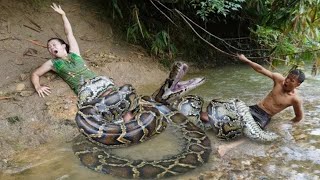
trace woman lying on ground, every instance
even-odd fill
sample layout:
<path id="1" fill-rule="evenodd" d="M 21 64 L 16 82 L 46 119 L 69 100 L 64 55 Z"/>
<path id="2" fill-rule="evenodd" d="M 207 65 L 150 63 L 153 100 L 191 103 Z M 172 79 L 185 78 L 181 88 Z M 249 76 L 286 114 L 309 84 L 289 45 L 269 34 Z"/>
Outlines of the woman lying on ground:
<path id="1" fill-rule="evenodd" d="M 40 84 L 40 77 L 51 70 L 57 73 L 71 88 L 79 97 L 79 104 L 83 103 L 87 101 L 91 98 L 85 88 L 95 83 L 99 83 L 99 89 L 95 92 L 94 97 L 98 97 L 105 96 L 114 90 L 118 89 L 110 78 L 103 76 L 99 76 L 88 68 L 80 54 L 79 46 L 73 34 L 72 28 L 70 23 L 65 13 L 60 6 L 53 3 L 51 7 L 52 9 L 61 15 L 63 22 L 68 44 L 63 40 L 59 38 L 52 38 L 48 40 L 47 44 L 47 48 L 50 54 L 53 58 L 49 60 L 43 64 L 32 73 L 31 80 L 37 92 L 40 97 L 44 97 L 50 94 L 51 92 L 49 87 Z M 132 114 L 129 112 L 123 115 L 123 117 L 126 122 L 132 118 Z"/>

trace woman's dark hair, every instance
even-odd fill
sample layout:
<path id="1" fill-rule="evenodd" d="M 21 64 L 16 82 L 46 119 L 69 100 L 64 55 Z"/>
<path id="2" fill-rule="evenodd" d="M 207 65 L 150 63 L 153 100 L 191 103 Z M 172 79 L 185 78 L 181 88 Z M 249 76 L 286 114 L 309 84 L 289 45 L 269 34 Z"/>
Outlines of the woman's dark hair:
<path id="1" fill-rule="evenodd" d="M 298 78 L 298 80 L 301 84 L 305 79 L 305 74 L 299 69 L 293 69 L 295 70 L 291 70 L 289 73 L 289 74 L 296 75 Z"/>
<path id="2" fill-rule="evenodd" d="M 69 52 L 69 44 L 68 44 L 62 39 L 58 38 L 54 37 L 56 38 L 51 38 L 47 41 L 47 45 L 51 40 L 58 40 L 61 44 L 65 44 L 66 46 L 66 50 L 68 54 Z"/>

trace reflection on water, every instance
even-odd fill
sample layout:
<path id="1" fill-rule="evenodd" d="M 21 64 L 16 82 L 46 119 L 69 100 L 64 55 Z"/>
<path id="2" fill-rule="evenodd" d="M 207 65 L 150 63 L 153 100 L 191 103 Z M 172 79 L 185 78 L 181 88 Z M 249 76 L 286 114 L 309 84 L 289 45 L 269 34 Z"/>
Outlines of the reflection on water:
<path id="1" fill-rule="evenodd" d="M 110 153 L 114 154 L 121 157 L 127 157 L 133 160 L 143 159 L 144 160 L 159 160 L 166 156 L 170 156 L 178 154 L 182 149 L 181 150 L 182 144 L 183 143 L 179 138 L 180 135 L 181 137 L 181 133 L 176 131 L 176 130 L 171 127 L 167 127 L 167 128 L 165 132 L 160 134 L 155 138 L 150 141 L 147 141 L 136 146 L 133 146 L 125 148 L 113 149 Z"/>
<path id="2" fill-rule="evenodd" d="M 307 79 L 299 88 L 299 92 L 304 100 L 305 117 L 303 121 L 297 124 L 292 124 L 288 121 L 294 116 L 292 108 L 288 108 L 274 117 L 272 122 L 268 126 L 268 130 L 274 131 L 282 136 L 282 141 L 268 144 L 261 144 L 244 139 L 243 143 L 227 152 L 225 156 L 221 157 L 216 153 L 220 145 L 227 145 L 231 143 L 222 141 L 215 138 L 213 132 L 207 132 L 212 144 L 213 150 L 209 162 L 204 166 L 184 175 L 172 179 L 180 179 L 223 179 L 319 179 L 320 173 L 320 87 L 320 77 L 313 78 L 306 71 Z M 16 157 L 15 164 L 0 175 L 0 179 L 60 179 L 118 179 L 108 175 L 100 174 L 83 167 L 73 154 L 70 143 L 62 143 L 40 148 L 36 150 L 28 151 Z M 206 70 L 199 73 L 193 73 L 188 75 L 188 77 L 206 76 L 207 80 L 205 84 L 194 90 L 190 93 L 203 96 L 204 100 L 207 102 L 213 99 L 239 98 L 249 105 L 256 103 L 268 93 L 272 86 L 273 82 L 269 79 L 256 73 L 247 66 L 228 67 Z M 113 150 L 117 155 L 126 156 L 133 158 L 158 159 L 164 156 L 175 154 L 181 150 L 178 144 L 181 143 L 174 131 L 174 129 L 169 129 L 152 140 L 143 144 L 126 149 L 115 149 Z M 150 95 L 154 89 L 146 88 L 140 91 Z"/>

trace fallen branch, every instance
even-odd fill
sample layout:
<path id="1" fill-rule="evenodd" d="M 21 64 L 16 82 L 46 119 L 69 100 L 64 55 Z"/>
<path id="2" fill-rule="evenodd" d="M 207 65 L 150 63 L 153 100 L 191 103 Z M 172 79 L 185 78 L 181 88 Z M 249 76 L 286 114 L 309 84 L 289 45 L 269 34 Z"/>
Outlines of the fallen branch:
<path id="1" fill-rule="evenodd" d="M 39 25 L 35 22 L 29 17 L 27 15 L 28 20 L 34 25 L 41 31 L 42 31 L 41 26 Z"/>
<path id="2" fill-rule="evenodd" d="M 37 54 L 37 50 L 36 50 L 32 48 L 28 48 L 23 54 L 23 55 L 32 54 Z"/>
<path id="3" fill-rule="evenodd" d="M 37 40 L 33 40 L 25 39 L 28 41 L 34 44 L 35 45 L 45 48 L 47 48 L 47 46 L 42 44 L 38 41 Z"/>
<path id="4" fill-rule="evenodd" d="M 7 37 L 7 38 L 0 39 L 0 41 L 2 41 L 6 40 L 11 39 L 11 37 Z"/>
<path id="5" fill-rule="evenodd" d="M 0 41 L 9 40 L 20 40 L 20 39 L 13 37 L 5 37 L 7 38 L 0 39 Z"/>
<path id="6" fill-rule="evenodd" d="M 40 33 L 40 30 L 38 30 L 34 28 L 24 24 L 23 26 L 24 26 L 39 33 Z"/>
<path id="7" fill-rule="evenodd" d="M 50 60 L 48 59 L 52 59 L 50 58 L 44 57 L 31 54 L 24 54 L 24 56 L 30 56 L 40 58 Z"/>
<path id="8" fill-rule="evenodd" d="M 4 100 L 11 99 L 14 97 L 6 96 L 0 96 L 0 100 Z"/>

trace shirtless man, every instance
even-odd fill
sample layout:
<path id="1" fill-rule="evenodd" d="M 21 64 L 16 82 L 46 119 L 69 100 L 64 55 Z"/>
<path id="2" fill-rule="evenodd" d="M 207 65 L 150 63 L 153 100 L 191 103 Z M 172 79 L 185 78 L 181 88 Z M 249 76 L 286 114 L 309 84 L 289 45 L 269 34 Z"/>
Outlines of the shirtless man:
<path id="1" fill-rule="evenodd" d="M 294 123 L 301 121 L 304 115 L 302 105 L 302 101 L 297 92 L 296 88 L 304 81 L 305 77 L 304 73 L 301 71 L 296 69 L 289 72 L 289 76 L 285 77 L 278 73 L 274 73 L 266 69 L 260 65 L 246 58 L 242 53 L 238 55 L 239 60 L 248 64 L 257 72 L 262 74 L 272 79 L 274 83 L 273 88 L 266 97 L 259 102 L 255 105 L 248 107 L 250 108 L 250 112 L 257 123 L 264 129 L 266 125 L 270 122 L 272 116 L 280 112 L 286 108 L 292 106 L 294 110 L 295 117 L 290 120 Z M 246 140 L 241 140 L 239 141 L 226 143 L 218 147 L 218 151 L 221 157 L 222 156 L 231 149 L 243 143 Z M 201 112 L 201 120 L 205 121 L 209 121 L 207 112 Z"/>
<path id="2" fill-rule="evenodd" d="M 302 101 L 297 92 L 296 89 L 305 79 L 305 75 L 302 71 L 297 69 L 290 71 L 287 77 L 285 77 L 278 73 L 274 73 L 266 69 L 260 65 L 246 58 L 242 53 L 238 55 L 239 60 L 248 64 L 257 72 L 262 74 L 268 77 L 274 81 L 273 89 L 269 93 L 266 97 L 255 105 L 250 106 L 250 111 L 253 117 L 262 128 L 266 128 L 265 127 L 269 122 L 272 116 L 280 112 L 286 108 L 292 106 L 294 110 L 295 117 L 290 120 L 295 123 L 299 122 L 303 117 Z M 201 112 L 201 119 L 204 121 L 209 121 L 207 112 Z"/>
<path id="3" fill-rule="evenodd" d="M 273 88 L 269 94 L 262 100 L 255 105 L 250 107 L 250 111 L 253 117 L 262 128 L 266 128 L 265 127 L 269 122 L 272 116 L 280 112 L 286 108 L 292 106 L 294 110 L 295 117 L 290 120 L 295 123 L 299 122 L 303 117 L 302 101 L 297 92 L 296 89 L 304 80 L 305 76 L 303 72 L 297 69 L 290 71 L 287 77 L 285 77 L 278 73 L 274 73 L 266 69 L 260 65 L 248 59 L 242 54 L 238 55 L 239 60 L 248 64 L 257 72 L 262 74 L 272 79 L 274 83 Z"/>

